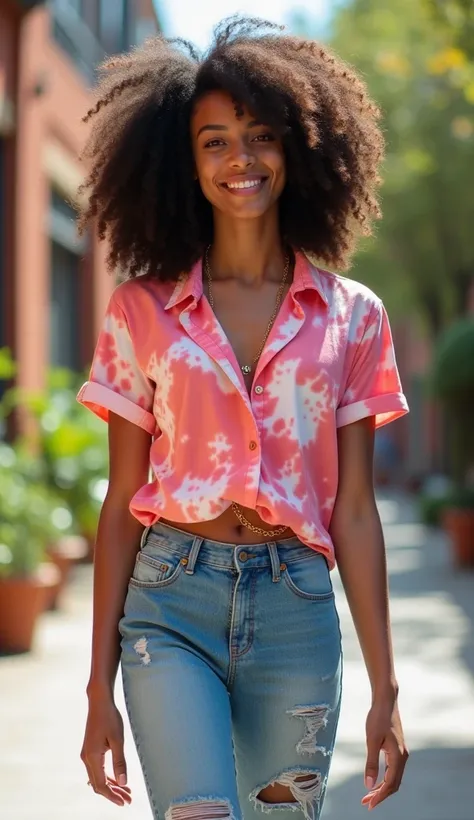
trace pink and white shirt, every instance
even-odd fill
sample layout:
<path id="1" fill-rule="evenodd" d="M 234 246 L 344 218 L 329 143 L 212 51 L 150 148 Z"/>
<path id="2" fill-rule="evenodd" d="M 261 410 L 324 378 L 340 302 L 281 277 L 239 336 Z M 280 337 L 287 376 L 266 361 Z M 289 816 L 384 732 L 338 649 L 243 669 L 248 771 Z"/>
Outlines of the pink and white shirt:
<path id="1" fill-rule="evenodd" d="M 130 512 L 147 527 L 163 517 L 182 524 L 217 518 L 233 501 L 256 510 L 267 525 L 288 525 L 307 546 L 323 553 L 332 569 L 335 563 L 333 546 L 328 531 L 338 484 L 337 428 L 373 415 L 379 427 L 405 414 L 408 410 L 399 379 L 388 318 L 382 303 L 366 286 L 313 266 L 303 253 L 297 253 L 294 277 L 257 365 L 250 396 L 234 353 L 202 289 L 202 261 L 176 282 L 165 283 L 149 278 L 130 280 L 118 286 L 112 294 L 95 352 L 89 379 L 79 391 L 78 400 L 107 422 L 109 410 L 124 417 L 152 434 L 150 457 L 153 479 L 137 491 L 130 503 Z"/>

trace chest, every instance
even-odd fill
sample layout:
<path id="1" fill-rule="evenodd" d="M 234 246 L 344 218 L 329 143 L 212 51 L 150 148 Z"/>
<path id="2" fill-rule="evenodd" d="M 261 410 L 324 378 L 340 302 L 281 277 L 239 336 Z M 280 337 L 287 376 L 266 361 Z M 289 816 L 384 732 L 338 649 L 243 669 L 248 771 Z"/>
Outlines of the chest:
<path id="1" fill-rule="evenodd" d="M 279 285 L 267 281 L 256 291 L 239 284 L 213 283 L 212 292 L 214 300 L 213 312 L 222 328 L 227 339 L 241 368 L 245 366 L 252 367 L 249 374 L 244 373 L 244 380 L 248 390 L 251 386 L 255 367 L 288 292 L 289 286 L 285 287 L 279 298 Z M 207 283 L 204 287 L 204 292 L 210 302 Z"/>

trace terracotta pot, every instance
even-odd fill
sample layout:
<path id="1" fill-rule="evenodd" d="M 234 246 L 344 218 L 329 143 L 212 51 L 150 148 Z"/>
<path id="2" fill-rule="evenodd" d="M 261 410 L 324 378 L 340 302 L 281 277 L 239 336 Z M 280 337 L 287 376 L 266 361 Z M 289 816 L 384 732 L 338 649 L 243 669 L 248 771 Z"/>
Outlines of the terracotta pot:
<path id="1" fill-rule="evenodd" d="M 470 509 L 465 509 L 452 507 L 444 510 L 443 517 L 443 525 L 445 530 L 450 538 L 453 550 L 456 565 L 460 567 L 474 567 L 474 510 Z"/>
<path id="2" fill-rule="evenodd" d="M 70 535 L 61 538 L 47 549 L 48 558 L 60 569 L 62 584 L 64 585 L 68 579 L 71 567 L 76 563 L 84 560 L 89 552 L 89 546 L 87 540 L 83 536 L 77 535 Z"/>
<path id="3" fill-rule="evenodd" d="M 63 584 L 61 572 L 55 563 L 51 562 L 43 562 L 38 568 L 36 575 L 39 583 L 42 589 L 42 593 L 41 612 L 55 610 L 58 608 L 60 594 L 63 588 Z"/>
<path id="4" fill-rule="evenodd" d="M 0 650 L 6 652 L 25 652 L 31 650 L 37 619 L 43 607 L 44 597 L 44 591 L 41 583 L 35 576 L 26 578 L 14 578 L 0 579 Z"/>
<path id="5" fill-rule="evenodd" d="M 17 577 L 0 579 L 0 651 L 11 653 L 26 652 L 31 650 L 33 644 L 36 626 L 38 618 L 45 610 L 53 606 L 60 588 L 60 573 L 57 567 L 51 563 L 45 563 L 40 565 L 35 573 L 28 577 L 22 578 Z"/>
<path id="6" fill-rule="evenodd" d="M 78 561 L 82 564 L 89 564 L 93 563 L 94 559 L 95 543 L 96 536 L 85 533 L 79 537 L 83 537 L 87 546 L 87 550 L 84 556 Z"/>

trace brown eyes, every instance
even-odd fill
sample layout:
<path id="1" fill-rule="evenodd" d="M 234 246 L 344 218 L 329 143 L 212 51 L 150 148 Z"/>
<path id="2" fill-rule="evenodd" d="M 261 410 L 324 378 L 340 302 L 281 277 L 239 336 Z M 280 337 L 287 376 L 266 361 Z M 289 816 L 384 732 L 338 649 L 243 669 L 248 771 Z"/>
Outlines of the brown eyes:
<path id="1" fill-rule="evenodd" d="M 262 134 L 258 135 L 251 140 L 253 142 L 261 142 L 274 141 L 274 137 L 271 133 Z M 216 147 L 222 144 L 224 144 L 224 140 L 221 138 L 215 138 L 205 143 L 204 148 L 211 148 Z"/>

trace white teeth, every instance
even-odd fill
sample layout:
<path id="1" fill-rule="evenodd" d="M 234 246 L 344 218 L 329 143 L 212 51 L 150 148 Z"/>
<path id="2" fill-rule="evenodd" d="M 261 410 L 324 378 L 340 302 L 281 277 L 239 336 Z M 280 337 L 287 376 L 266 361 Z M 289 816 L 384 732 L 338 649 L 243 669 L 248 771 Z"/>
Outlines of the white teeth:
<path id="1" fill-rule="evenodd" d="M 227 183 L 227 187 L 231 189 L 241 189 L 257 187 L 262 184 L 263 180 L 256 181 L 246 181 L 239 183 Z"/>

